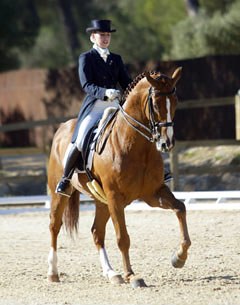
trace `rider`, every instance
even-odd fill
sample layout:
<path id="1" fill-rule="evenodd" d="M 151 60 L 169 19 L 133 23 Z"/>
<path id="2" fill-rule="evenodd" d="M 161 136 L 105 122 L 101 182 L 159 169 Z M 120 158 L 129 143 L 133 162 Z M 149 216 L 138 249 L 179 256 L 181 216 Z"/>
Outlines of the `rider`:
<path id="1" fill-rule="evenodd" d="M 119 100 L 120 96 L 120 92 L 117 88 L 118 83 L 124 91 L 132 80 L 128 74 L 123 63 L 121 56 L 110 52 L 108 48 L 111 40 L 111 33 L 116 31 L 115 29 L 111 29 L 111 20 L 91 20 L 91 27 L 87 28 L 86 32 L 90 33 L 90 39 L 93 44 L 92 49 L 80 55 L 79 60 L 79 76 L 81 85 L 86 94 L 87 94 L 84 100 L 78 116 L 78 121 L 73 135 L 72 142 L 73 144 L 66 157 L 66 161 L 63 176 L 58 184 L 55 192 L 69 197 L 71 195 L 66 192 L 76 166 L 77 159 L 81 156 L 82 146 L 83 145 L 82 140 L 86 130 L 89 130 L 95 123 L 97 119 L 100 119 L 105 109 L 111 106 L 115 106 Z"/>
<path id="2" fill-rule="evenodd" d="M 118 83 L 124 91 L 132 80 L 128 74 L 123 63 L 121 56 L 110 52 L 108 48 L 111 40 L 111 33 L 116 31 L 115 29 L 111 29 L 111 20 L 91 20 L 91 27 L 87 28 L 86 32 L 90 33 L 90 39 L 93 44 L 93 48 L 79 56 L 79 76 L 81 85 L 86 94 L 87 94 L 84 100 L 78 116 L 78 119 L 72 139 L 72 144 L 66 153 L 64 172 L 62 177 L 56 188 L 56 192 L 65 196 L 70 197 L 70 195 L 67 191 L 71 179 L 75 169 L 77 160 L 81 157 L 81 154 L 83 142 L 83 136 L 87 130 L 94 126 L 95 122 L 100 119 L 104 111 L 107 107 L 116 106 L 119 101 L 120 96 L 120 92 L 117 88 Z M 168 171 L 165 175 L 165 182 L 168 182 L 169 178 L 172 179 Z"/>

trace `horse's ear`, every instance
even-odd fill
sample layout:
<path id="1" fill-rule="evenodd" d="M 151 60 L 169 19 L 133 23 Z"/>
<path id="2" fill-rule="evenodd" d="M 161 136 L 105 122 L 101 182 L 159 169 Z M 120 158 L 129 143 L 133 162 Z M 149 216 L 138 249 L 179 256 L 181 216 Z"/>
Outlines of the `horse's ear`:
<path id="1" fill-rule="evenodd" d="M 182 73 L 182 67 L 178 67 L 173 73 L 172 77 L 173 81 L 173 86 L 175 86 L 177 82 L 178 82 L 181 77 Z"/>
<path id="2" fill-rule="evenodd" d="M 150 72 L 146 71 L 145 73 L 144 71 L 144 74 L 148 81 L 152 86 L 156 88 L 158 85 L 158 81 L 157 80 L 150 76 Z"/>

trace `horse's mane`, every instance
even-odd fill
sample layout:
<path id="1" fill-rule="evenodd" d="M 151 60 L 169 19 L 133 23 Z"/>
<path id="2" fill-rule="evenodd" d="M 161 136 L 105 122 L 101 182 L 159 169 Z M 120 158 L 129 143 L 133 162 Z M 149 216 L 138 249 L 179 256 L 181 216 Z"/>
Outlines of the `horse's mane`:
<path id="1" fill-rule="evenodd" d="M 146 71 L 136 76 L 130 84 L 129 82 L 129 84 L 125 90 L 122 97 L 122 102 L 124 102 L 130 93 L 136 86 L 140 81 L 141 80 L 146 76 L 146 73 L 148 73 L 152 75 L 159 75 L 160 72 L 152 70 L 150 71 Z"/>

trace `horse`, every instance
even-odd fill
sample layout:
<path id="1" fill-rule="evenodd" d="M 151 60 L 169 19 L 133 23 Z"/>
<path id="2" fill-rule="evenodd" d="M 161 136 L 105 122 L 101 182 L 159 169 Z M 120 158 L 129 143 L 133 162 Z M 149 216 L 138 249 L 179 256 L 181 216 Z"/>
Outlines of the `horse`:
<path id="1" fill-rule="evenodd" d="M 164 183 L 164 166 L 161 152 L 170 151 L 174 146 L 174 137 L 173 120 L 177 105 L 176 85 L 181 77 L 182 68 L 178 66 L 171 76 L 154 71 L 147 71 L 137 76 L 124 92 L 124 102 L 119 104 L 119 108 L 112 122 L 108 124 L 104 132 L 105 139 L 100 153 L 95 152 L 91 171 L 93 176 L 101 187 L 106 199 L 105 205 L 100 199 L 93 196 L 87 186 L 90 177 L 84 173 L 75 172 L 71 181 L 72 192 L 70 198 L 55 193 L 56 186 L 63 173 L 63 161 L 65 152 L 70 142 L 76 123 L 76 118 L 61 124 L 54 136 L 49 159 L 48 172 L 48 185 L 51 197 L 50 220 L 49 226 L 51 237 L 51 245 L 48 257 L 48 280 L 52 282 L 60 281 L 57 262 L 57 239 L 60 229 L 63 223 L 70 235 L 78 231 L 78 226 L 80 194 L 87 194 L 95 199 L 95 215 L 91 230 L 94 242 L 99 254 L 103 274 L 110 283 L 118 284 L 129 283 L 134 287 L 146 287 L 145 281 L 140 276 L 136 276 L 131 266 L 129 254 L 130 238 L 127 231 L 125 217 L 125 208 L 135 200 L 142 200 L 151 207 L 156 207 L 173 210 L 178 218 L 180 233 L 180 244 L 172 256 L 171 262 L 174 268 L 182 268 L 186 261 L 191 243 L 187 227 L 186 210 L 184 203 L 175 198 L 169 187 Z M 115 272 L 110 263 L 105 246 L 105 231 L 107 222 L 111 218 L 113 223 L 117 244 L 122 256 L 124 276 Z"/>

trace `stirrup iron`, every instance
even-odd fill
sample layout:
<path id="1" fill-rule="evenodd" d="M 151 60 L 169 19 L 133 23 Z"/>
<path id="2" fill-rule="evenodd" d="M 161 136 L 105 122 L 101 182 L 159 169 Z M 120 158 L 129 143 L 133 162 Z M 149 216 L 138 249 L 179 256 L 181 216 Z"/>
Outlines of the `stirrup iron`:
<path id="1" fill-rule="evenodd" d="M 87 185 L 90 191 L 94 196 L 95 197 L 100 201 L 105 204 L 107 204 L 107 199 L 105 194 L 102 188 L 99 184 L 94 178 L 93 180 L 87 183 Z"/>

